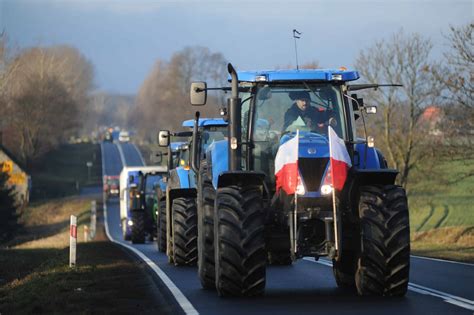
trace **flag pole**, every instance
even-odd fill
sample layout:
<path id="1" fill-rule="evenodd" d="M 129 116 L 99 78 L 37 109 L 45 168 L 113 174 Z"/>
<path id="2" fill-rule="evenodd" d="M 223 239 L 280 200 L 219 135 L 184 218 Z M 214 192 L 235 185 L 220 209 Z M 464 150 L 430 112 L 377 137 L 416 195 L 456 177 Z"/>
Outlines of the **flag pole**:
<path id="1" fill-rule="evenodd" d="M 294 236 L 293 244 L 294 250 L 294 254 L 296 254 L 297 250 L 297 236 L 296 238 L 297 232 L 297 214 L 298 196 L 297 189 L 295 189 L 295 204 L 293 218 L 294 229 L 294 233 L 293 238 Z M 296 133 L 297 145 L 297 152 L 299 152 L 299 130 L 298 128 Z M 297 169 L 297 188 L 298 186 L 298 181 L 299 183 L 298 177 L 299 179 L 299 175 L 298 166 Z"/>
<path id="2" fill-rule="evenodd" d="M 329 139 L 330 162 L 332 192 L 333 214 L 333 221 L 335 237 L 335 248 L 337 252 L 339 249 L 338 224 L 337 217 L 338 219 L 337 210 L 335 193 L 334 176 L 334 168 L 331 161 L 331 157 L 333 156 L 333 149 L 331 143 L 331 139 Z M 330 126 L 328 126 L 328 134 L 330 138 L 331 136 L 331 130 L 332 130 Z"/>

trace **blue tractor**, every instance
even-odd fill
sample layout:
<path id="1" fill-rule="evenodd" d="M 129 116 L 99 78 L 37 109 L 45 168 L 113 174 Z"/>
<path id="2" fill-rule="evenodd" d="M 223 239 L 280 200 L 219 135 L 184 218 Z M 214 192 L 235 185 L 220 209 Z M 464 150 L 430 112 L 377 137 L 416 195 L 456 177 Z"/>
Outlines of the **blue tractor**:
<path id="1" fill-rule="evenodd" d="M 168 157 L 167 167 L 168 169 L 168 173 L 160 179 L 155 187 L 158 211 L 157 212 L 156 224 L 157 228 L 157 247 L 160 252 L 167 252 L 167 222 L 170 222 L 167 217 L 167 188 L 170 178 L 172 170 L 179 166 L 180 154 L 180 149 L 187 143 L 182 141 L 170 142 L 167 148 L 167 152 L 158 154 L 162 161 L 164 155 Z M 191 133 L 183 134 L 178 134 L 172 134 L 177 137 L 189 137 Z M 176 171 L 172 172 L 176 175 Z"/>
<path id="2" fill-rule="evenodd" d="M 196 180 L 197 174 L 191 167 L 192 162 L 190 159 L 190 146 L 194 147 L 194 143 L 198 143 L 197 147 L 199 151 L 204 153 L 206 148 L 214 141 L 224 139 L 227 133 L 227 123 L 220 118 L 216 119 L 210 118 L 199 119 L 199 117 L 196 122 L 189 120 L 183 122 L 182 126 L 192 128 L 193 132 L 182 132 L 177 134 L 181 136 L 185 135 L 190 136 L 200 134 L 199 141 L 193 141 L 182 144 L 177 151 L 175 169 L 170 166 L 170 170 L 166 191 L 166 214 L 167 219 L 170 224 L 166 225 L 167 231 L 167 254 L 171 262 L 178 266 L 183 265 L 192 265 L 196 264 L 197 258 L 197 239 L 198 233 L 196 199 Z M 169 146 L 169 141 L 171 134 L 168 130 L 160 131 L 160 146 Z"/>
<path id="3" fill-rule="evenodd" d="M 228 64 L 231 86 L 220 89 L 232 92 L 223 116 L 228 122 L 228 139 L 213 142 L 207 149 L 203 160 L 194 149 L 192 160 L 199 171 L 198 184 L 198 255 L 199 277 L 204 288 L 216 288 L 220 296 L 253 296 L 264 294 L 267 263 L 290 264 L 296 259 L 306 257 L 317 259 L 324 256 L 332 259 L 334 275 L 338 286 L 356 288 L 360 295 L 402 296 L 406 293 L 408 282 L 410 249 L 408 208 L 405 190 L 394 184 L 398 170 L 389 169 L 380 151 L 375 148 L 371 137 L 358 138 L 356 131 L 356 119 L 364 124 L 364 115 L 376 112 L 375 106 L 365 106 L 353 91 L 382 86 L 377 84 L 349 84 L 359 78 L 358 72 L 344 70 L 293 70 L 237 72 Z M 277 152 L 298 134 L 297 167 L 297 188 L 295 194 L 289 194 L 283 189 L 278 189 L 275 173 L 275 160 Z M 351 166 L 343 186 L 336 190 L 330 179 L 330 165 L 329 130 L 334 130 L 348 154 Z M 196 82 L 191 85 L 191 104 L 205 105 L 208 89 L 206 82 Z M 300 107 L 301 95 L 305 95 L 305 106 L 310 107 L 314 117 L 309 117 Z"/>

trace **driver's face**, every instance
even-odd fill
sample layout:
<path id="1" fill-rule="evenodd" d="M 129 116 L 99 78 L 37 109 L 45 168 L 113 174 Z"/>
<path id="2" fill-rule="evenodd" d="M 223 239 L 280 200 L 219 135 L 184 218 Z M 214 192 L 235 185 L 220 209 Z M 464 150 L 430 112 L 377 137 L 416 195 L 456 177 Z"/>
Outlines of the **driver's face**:
<path id="1" fill-rule="evenodd" d="M 305 111 L 309 105 L 309 102 L 311 102 L 307 99 L 297 99 L 296 102 L 297 105 L 300 110 Z"/>

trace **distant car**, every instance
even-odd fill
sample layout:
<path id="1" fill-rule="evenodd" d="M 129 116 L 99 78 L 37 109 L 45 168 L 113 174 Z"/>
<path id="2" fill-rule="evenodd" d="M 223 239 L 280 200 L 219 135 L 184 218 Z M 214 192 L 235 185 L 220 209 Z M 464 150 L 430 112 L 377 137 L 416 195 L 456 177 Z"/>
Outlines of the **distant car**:
<path id="1" fill-rule="evenodd" d="M 119 142 L 126 142 L 130 141 L 130 137 L 128 132 L 126 131 L 121 131 L 118 138 Z"/>
<path id="2" fill-rule="evenodd" d="M 103 189 L 107 200 L 111 197 L 118 197 L 119 195 L 120 189 L 119 180 L 119 176 L 104 176 L 103 185 L 104 183 Z"/>

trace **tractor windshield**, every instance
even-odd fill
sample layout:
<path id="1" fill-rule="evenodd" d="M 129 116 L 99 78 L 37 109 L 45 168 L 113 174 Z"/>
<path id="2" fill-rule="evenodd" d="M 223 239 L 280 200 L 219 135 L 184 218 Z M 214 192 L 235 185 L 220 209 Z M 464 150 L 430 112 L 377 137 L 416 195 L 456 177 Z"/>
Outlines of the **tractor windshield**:
<path id="1" fill-rule="evenodd" d="M 345 138 L 345 127 L 343 115 L 343 102 L 339 86 L 335 86 L 331 84 L 305 84 L 303 85 L 275 85 L 262 87 L 258 90 L 256 100 L 255 118 L 253 123 L 254 129 L 253 135 L 254 141 L 260 141 L 264 140 L 268 137 L 275 138 L 280 138 L 282 134 L 298 130 L 311 132 L 326 136 L 328 131 L 328 125 L 331 125 L 336 132 L 341 138 Z"/>

